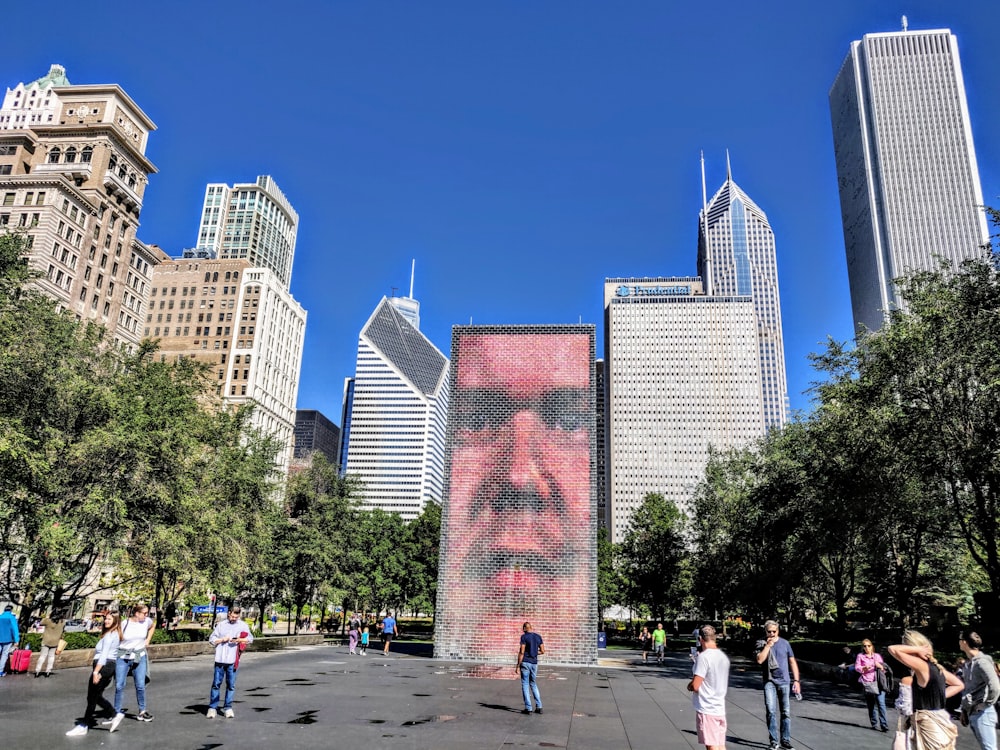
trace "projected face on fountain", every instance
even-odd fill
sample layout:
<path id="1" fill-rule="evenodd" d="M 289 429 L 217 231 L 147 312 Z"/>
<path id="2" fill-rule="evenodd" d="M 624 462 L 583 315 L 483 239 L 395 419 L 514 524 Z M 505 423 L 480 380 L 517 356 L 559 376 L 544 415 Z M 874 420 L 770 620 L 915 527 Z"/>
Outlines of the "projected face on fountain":
<path id="1" fill-rule="evenodd" d="M 548 643 L 559 634 L 544 632 L 549 624 L 546 612 L 561 612 L 563 617 L 588 618 L 593 586 L 594 522 L 591 463 L 594 422 L 593 388 L 591 382 L 592 334 L 523 332 L 457 331 L 453 345 L 453 381 L 449 416 L 451 457 L 442 559 L 454 573 L 450 584 L 460 586 L 467 596 L 450 598 L 482 613 L 483 621 L 519 629 L 524 619 L 532 619 Z M 509 643 L 497 645 L 509 652 Z"/>

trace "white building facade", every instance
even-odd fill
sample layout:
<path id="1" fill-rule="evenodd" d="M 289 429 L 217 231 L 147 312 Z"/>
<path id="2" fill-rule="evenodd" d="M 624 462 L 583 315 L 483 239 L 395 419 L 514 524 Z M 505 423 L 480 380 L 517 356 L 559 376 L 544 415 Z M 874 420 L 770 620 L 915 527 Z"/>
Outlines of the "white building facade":
<path id="1" fill-rule="evenodd" d="M 761 371 L 765 426 L 782 427 L 787 421 L 788 407 L 787 380 L 784 352 L 775 237 L 766 215 L 732 179 L 728 166 L 726 180 L 699 215 L 698 272 L 710 296 L 731 297 L 751 297 L 755 311 Z"/>
<path id="2" fill-rule="evenodd" d="M 956 37 L 948 29 L 868 34 L 853 43 L 829 93 L 837 171 L 854 321 L 857 331 L 880 329 L 887 312 L 900 306 L 892 281 L 912 270 L 937 270 L 939 257 L 953 267 L 978 253 L 988 238 L 983 199 Z"/>
<path id="3" fill-rule="evenodd" d="M 358 477 L 364 484 L 362 508 L 378 508 L 401 515 L 405 521 L 418 517 L 427 502 L 440 502 L 443 494 L 445 446 L 448 399 L 448 360 L 399 310 L 390 298 L 383 297 L 359 335 L 356 371 L 352 385 L 344 390 L 351 403 L 345 403 L 342 438 L 346 443 L 344 473 Z"/>
<path id="4" fill-rule="evenodd" d="M 648 493 L 659 493 L 682 509 L 686 506 L 696 485 L 702 480 L 711 448 L 722 450 L 745 447 L 766 433 L 757 315 L 752 297 L 739 295 L 706 295 L 699 277 L 614 278 L 605 280 L 606 477 L 609 536 L 615 542 L 622 542 L 633 514 Z"/>

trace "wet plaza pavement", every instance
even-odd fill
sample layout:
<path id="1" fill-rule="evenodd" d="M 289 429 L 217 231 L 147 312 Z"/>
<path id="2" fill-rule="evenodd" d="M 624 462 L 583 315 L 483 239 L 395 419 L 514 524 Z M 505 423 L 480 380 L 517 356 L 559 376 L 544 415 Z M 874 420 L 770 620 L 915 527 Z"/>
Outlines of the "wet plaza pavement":
<path id="1" fill-rule="evenodd" d="M 272 750 L 331 748 L 385 748 L 389 750 L 477 750 L 514 748 L 631 749 L 698 748 L 688 685 L 691 664 L 684 655 L 670 655 L 663 666 L 643 665 L 635 652 L 611 651 L 598 667 L 563 667 L 542 663 L 538 673 L 545 714 L 523 716 L 519 682 L 513 665 L 515 649 L 509 666 L 475 665 L 372 650 L 365 656 L 349 655 L 345 646 L 325 645 L 246 654 L 239 673 L 234 719 L 205 719 L 213 666 L 210 655 L 154 663 L 146 700 L 154 722 L 135 722 L 136 704 L 131 682 L 125 692 L 130 716 L 113 735 L 101 727 L 78 739 L 63 736 L 84 710 L 86 668 L 59 670 L 49 679 L 20 675 L 0 678 L 0 743 L 5 748 L 120 748 L 213 750 L 217 748 L 265 748 Z M 799 750 L 889 749 L 892 736 L 870 730 L 862 696 L 846 687 L 806 680 L 803 700 L 793 704 L 793 742 Z M 728 747 L 766 750 L 768 744 L 759 674 L 751 663 L 734 658 L 728 702 Z M 977 748 L 970 731 L 960 729 L 960 750 Z"/>

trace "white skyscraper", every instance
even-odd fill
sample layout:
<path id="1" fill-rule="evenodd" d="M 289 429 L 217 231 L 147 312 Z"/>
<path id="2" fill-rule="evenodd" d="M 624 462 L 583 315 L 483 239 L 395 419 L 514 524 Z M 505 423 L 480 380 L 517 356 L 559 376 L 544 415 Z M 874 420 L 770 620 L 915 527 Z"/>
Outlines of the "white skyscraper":
<path id="1" fill-rule="evenodd" d="M 196 250 L 184 252 L 186 257 L 248 260 L 252 266 L 271 269 L 285 288 L 289 289 L 296 242 L 298 215 L 273 179 L 267 175 L 258 177 L 256 183 L 236 184 L 231 187 L 224 184 L 208 184 L 206 190 Z"/>
<path id="2" fill-rule="evenodd" d="M 886 311 L 900 306 L 892 281 L 910 271 L 937 268 L 939 257 L 953 266 L 978 253 L 988 238 L 982 195 L 956 38 L 949 30 L 906 31 L 901 32 L 868 34 L 853 43 L 829 94 L 848 269 L 855 327 L 876 330 L 882 325 Z"/>
<path id="3" fill-rule="evenodd" d="M 699 215 L 698 250 L 698 272 L 710 296 L 723 297 L 751 297 L 755 311 L 762 380 L 765 425 L 769 428 L 783 426 L 787 421 L 788 398 L 776 256 L 775 238 L 765 213 L 733 182 L 727 158 L 727 179 Z"/>
<path id="4" fill-rule="evenodd" d="M 754 300 L 749 296 L 730 294 L 707 296 L 698 277 L 675 278 L 614 278 L 605 281 L 605 376 L 607 397 L 606 462 L 609 529 L 613 542 L 621 542 L 632 515 L 648 493 L 658 493 L 684 508 L 698 482 L 703 478 L 710 448 L 721 450 L 743 447 L 765 434 L 765 410 L 762 387 L 758 325 Z"/>
<path id="5" fill-rule="evenodd" d="M 445 443 L 448 400 L 448 360 L 399 310 L 390 298 L 383 297 L 359 335 L 355 379 L 345 393 L 344 423 L 342 433 L 346 446 L 344 473 L 357 476 L 364 484 L 362 508 L 377 508 L 398 513 L 406 520 L 416 518 L 428 501 L 440 502 L 443 492 Z"/>

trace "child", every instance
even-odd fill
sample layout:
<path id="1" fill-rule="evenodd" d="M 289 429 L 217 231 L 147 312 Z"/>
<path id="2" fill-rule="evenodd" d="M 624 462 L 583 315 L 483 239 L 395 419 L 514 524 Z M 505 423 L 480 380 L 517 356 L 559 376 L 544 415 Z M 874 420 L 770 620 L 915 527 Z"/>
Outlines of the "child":
<path id="1" fill-rule="evenodd" d="M 360 654 L 362 655 L 366 655 L 366 652 L 369 641 L 369 629 L 366 625 L 362 631 L 361 635 L 360 648 L 361 649 Z"/>

